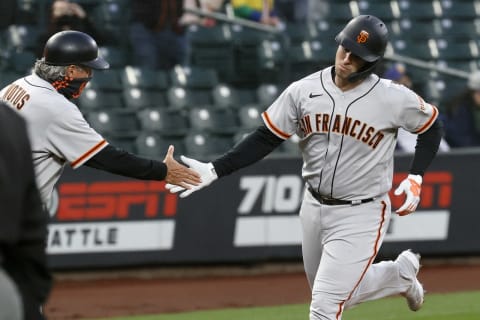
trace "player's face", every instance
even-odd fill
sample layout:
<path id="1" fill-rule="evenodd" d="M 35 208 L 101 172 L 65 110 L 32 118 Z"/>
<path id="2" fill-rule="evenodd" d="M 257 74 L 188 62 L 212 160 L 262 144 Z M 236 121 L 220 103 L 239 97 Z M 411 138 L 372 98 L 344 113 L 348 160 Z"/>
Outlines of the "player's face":
<path id="1" fill-rule="evenodd" d="M 361 69 L 366 62 L 359 57 L 355 55 L 347 49 L 340 45 L 337 50 L 336 54 L 335 63 L 335 70 L 336 76 L 342 79 L 346 80 L 351 74 L 356 72 Z"/>

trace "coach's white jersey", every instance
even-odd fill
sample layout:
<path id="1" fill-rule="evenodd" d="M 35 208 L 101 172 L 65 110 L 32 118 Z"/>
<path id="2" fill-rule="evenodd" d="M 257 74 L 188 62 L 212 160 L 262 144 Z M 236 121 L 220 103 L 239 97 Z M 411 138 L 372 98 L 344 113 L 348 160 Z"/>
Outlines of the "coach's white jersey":
<path id="1" fill-rule="evenodd" d="M 75 104 L 56 91 L 50 83 L 33 74 L 22 78 L 7 86 L 0 91 L 0 98 L 18 111 L 26 120 L 30 138 L 37 184 L 40 191 L 43 202 L 48 205 L 52 191 L 62 172 L 64 165 L 68 162 L 74 169 L 79 167 L 108 144 L 103 137 L 90 127 Z"/>
<path id="2" fill-rule="evenodd" d="M 393 154 L 395 147 L 398 127 L 414 133 L 421 134 L 429 128 L 438 116 L 437 107 L 427 103 L 415 93 L 407 88 L 372 74 L 357 87 L 343 92 L 335 84 L 332 78 L 332 67 L 328 67 L 291 84 L 262 115 L 265 125 L 278 137 L 285 139 L 296 133 L 301 139 L 299 143 L 304 162 L 302 174 L 307 183 L 321 194 L 339 199 L 354 200 L 375 197 L 388 192 L 391 187 L 393 172 Z"/>

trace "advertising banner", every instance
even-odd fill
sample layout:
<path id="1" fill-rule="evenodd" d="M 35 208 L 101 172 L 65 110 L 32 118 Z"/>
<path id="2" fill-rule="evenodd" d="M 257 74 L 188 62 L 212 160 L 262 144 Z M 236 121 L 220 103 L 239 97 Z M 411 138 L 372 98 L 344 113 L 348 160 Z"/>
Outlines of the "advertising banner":
<path id="1" fill-rule="evenodd" d="M 135 180 L 84 167 L 77 170 L 67 170 L 57 186 L 58 200 L 51 214 L 48 239 L 48 251 L 52 267 L 59 269 L 98 267 L 176 264 L 258 262 L 270 260 L 301 259 L 301 232 L 298 214 L 305 187 L 301 175 L 301 158 L 268 158 L 218 181 L 184 199 L 167 192 L 163 182 Z M 393 215 L 380 256 L 393 257 L 406 248 L 413 248 L 426 256 L 480 254 L 480 241 L 472 241 L 480 233 L 480 219 L 475 202 L 480 176 L 475 166 L 480 160 L 480 154 L 451 154 L 438 155 L 424 177 L 421 201 L 416 213 L 403 217 Z M 397 156 L 392 190 L 407 176 L 411 156 Z M 402 205 L 404 198 L 391 195 L 393 210 Z"/>

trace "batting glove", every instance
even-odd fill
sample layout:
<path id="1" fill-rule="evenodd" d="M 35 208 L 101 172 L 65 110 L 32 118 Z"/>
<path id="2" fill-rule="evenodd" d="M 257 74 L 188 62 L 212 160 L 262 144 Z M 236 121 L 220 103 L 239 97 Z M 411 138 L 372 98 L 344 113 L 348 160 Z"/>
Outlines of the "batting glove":
<path id="1" fill-rule="evenodd" d="M 182 162 L 189 166 L 189 167 L 197 172 L 200 176 L 202 182 L 199 185 L 193 186 L 188 190 L 180 186 L 171 184 L 166 184 L 166 188 L 172 193 L 176 193 L 181 192 L 179 196 L 180 198 L 184 198 L 188 196 L 192 193 L 205 187 L 209 185 L 218 178 L 213 165 L 211 162 L 205 163 L 186 157 L 182 155 L 181 158 Z"/>
<path id="2" fill-rule="evenodd" d="M 420 196 L 422 180 L 422 176 L 418 175 L 409 174 L 407 178 L 401 182 L 397 189 L 393 192 L 397 196 L 403 194 L 401 193 L 406 193 L 406 198 L 404 203 L 396 212 L 401 216 L 407 215 L 415 211 L 420 200 Z"/>

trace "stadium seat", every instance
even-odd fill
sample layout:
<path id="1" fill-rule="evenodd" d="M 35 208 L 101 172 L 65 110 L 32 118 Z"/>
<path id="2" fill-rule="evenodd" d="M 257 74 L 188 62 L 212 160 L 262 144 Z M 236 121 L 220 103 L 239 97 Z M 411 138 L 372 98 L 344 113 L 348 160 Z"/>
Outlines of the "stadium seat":
<path id="1" fill-rule="evenodd" d="M 100 90 L 92 88 L 86 88 L 77 100 L 78 105 L 82 112 L 87 113 L 91 111 L 98 111 L 108 109 L 123 108 L 124 106 L 122 98 L 119 94 L 111 92 L 107 92 Z"/>
<path id="2" fill-rule="evenodd" d="M 240 88 L 234 87 L 224 83 L 218 85 L 213 88 L 212 92 L 213 102 L 215 107 L 224 108 L 238 108 L 245 105 L 249 104 L 253 104 L 257 102 L 256 93 L 254 89 L 244 88 Z"/>
<path id="3" fill-rule="evenodd" d="M 238 119 L 237 114 L 234 110 L 230 109 L 224 109 L 201 107 L 195 107 L 190 110 L 189 114 L 189 118 L 190 126 L 193 130 L 197 131 L 201 131 L 219 134 L 233 135 L 239 127 Z"/>
<path id="4" fill-rule="evenodd" d="M 98 71 L 94 71 L 92 78 L 87 85 L 87 88 L 93 88 L 101 90 L 121 92 L 123 86 L 120 77 L 120 71 L 117 69 L 110 69 L 108 70 Z"/>
<path id="5" fill-rule="evenodd" d="M 39 44 L 39 33 L 40 31 L 37 25 L 33 24 L 17 24 L 15 25 L 10 25 L 6 31 L 6 40 L 8 48 L 14 51 L 18 52 L 25 51 L 25 50 L 35 52 Z"/>
<path id="6" fill-rule="evenodd" d="M 379 18 L 386 23 L 395 19 L 399 19 L 400 13 L 396 4 L 396 2 L 390 1 L 381 2 L 377 1 L 360 0 L 358 2 L 359 14 L 370 14 L 375 16 Z"/>
<path id="7" fill-rule="evenodd" d="M 273 84 L 262 84 L 258 86 L 257 91 L 257 98 L 260 106 L 264 108 L 268 107 L 279 95 L 281 93 L 279 88 L 277 85 Z"/>
<path id="8" fill-rule="evenodd" d="M 135 140 L 135 145 L 136 151 L 138 155 L 153 159 L 163 160 L 168 149 L 169 145 L 173 145 L 175 149 L 174 154 L 184 154 L 185 152 L 183 137 L 178 138 L 170 137 L 164 137 L 156 133 L 148 132 L 141 132 Z"/>
<path id="9" fill-rule="evenodd" d="M 149 69 L 133 66 L 128 65 L 120 70 L 120 74 L 121 82 L 124 88 L 138 88 L 146 90 L 153 90 L 166 91 L 169 86 L 169 82 L 167 72 L 160 70 L 155 70 Z"/>
<path id="10" fill-rule="evenodd" d="M 467 20 L 471 20 L 477 18 L 480 14 L 480 9 L 477 1 L 470 1 L 448 0 L 441 0 L 440 2 L 442 10 L 443 17 L 452 19 Z"/>
<path id="11" fill-rule="evenodd" d="M 164 93 L 162 92 L 151 90 L 144 90 L 140 88 L 127 88 L 129 87 L 123 89 L 123 97 L 126 108 L 141 109 L 151 107 L 167 107 L 168 103 Z"/>
<path id="12" fill-rule="evenodd" d="M 348 2 L 336 1 L 328 1 L 328 11 L 325 16 L 327 20 L 333 20 L 342 21 L 344 25 L 348 21 L 353 17 L 358 15 L 359 11 L 357 3 L 353 1 Z"/>
<path id="13" fill-rule="evenodd" d="M 105 45 L 99 47 L 99 55 L 103 57 L 110 64 L 110 68 L 122 68 L 129 64 L 129 52 L 123 47 L 119 45 Z"/>
<path id="14" fill-rule="evenodd" d="M 210 90 L 218 84 L 218 77 L 216 72 L 214 69 L 199 67 L 190 67 L 176 66 L 169 72 L 171 83 L 174 86 L 183 87 L 193 89 L 205 89 Z"/>
<path id="15" fill-rule="evenodd" d="M 292 44 L 288 49 L 288 54 L 290 65 L 290 81 L 294 81 L 298 80 L 303 77 L 316 71 L 319 69 L 319 61 L 323 55 L 322 50 L 322 44 L 317 39 L 312 41 L 305 41 L 296 44 Z"/>
<path id="16" fill-rule="evenodd" d="M 37 60 L 36 56 L 33 52 L 24 50 L 26 51 L 10 52 L 8 57 L 9 69 L 15 72 L 23 74 L 29 74 L 34 66 L 36 60 Z"/>
<path id="17" fill-rule="evenodd" d="M 191 132 L 184 137 L 185 155 L 192 157 L 198 160 L 208 161 L 213 159 L 217 157 L 230 149 L 233 145 L 233 141 L 232 137 L 228 136 L 216 136 L 208 133 L 202 132 Z"/>
<path id="18" fill-rule="evenodd" d="M 137 136 L 140 130 L 139 124 L 134 110 L 122 109 L 110 109 L 112 110 L 93 111 L 86 114 L 86 118 L 90 125 L 100 133 L 111 137 L 120 138 L 134 137 Z"/>
<path id="19" fill-rule="evenodd" d="M 174 86 L 167 89 L 167 101 L 169 106 L 173 108 L 187 109 L 192 108 L 198 106 L 210 106 L 213 104 L 213 100 L 211 91 L 195 91 L 181 87 Z"/>
<path id="20" fill-rule="evenodd" d="M 426 41 L 433 38 L 434 39 L 443 36 L 443 29 L 440 20 L 436 19 L 428 20 L 425 21 L 421 20 L 417 20 L 406 18 L 403 19 L 397 20 L 392 22 L 389 29 L 391 36 L 392 40 L 399 39 L 407 41 Z"/>
<path id="21" fill-rule="evenodd" d="M 256 64 L 250 65 L 247 67 L 255 69 L 251 71 L 256 75 L 256 80 L 262 82 L 289 82 L 288 66 L 288 54 L 286 54 L 286 47 L 281 40 L 264 40 L 257 46 L 257 53 Z"/>
<path id="22" fill-rule="evenodd" d="M 181 110 L 157 108 L 149 108 L 139 112 L 138 116 L 141 128 L 143 131 L 160 133 L 163 136 L 183 136 L 190 130 L 188 120 Z"/>
<path id="23" fill-rule="evenodd" d="M 454 40 L 459 40 L 480 39 L 480 19 L 455 19 L 445 18 L 440 21 L 442 32 L 442 36 Z"/>
<path id="24" fill-rule="evenodd" d="M 446 61 L 453 60 L 465 60 L 463 61 L 471 60 L 475 60 L 479 58 L 479 48 L 478 43 L 474 40 L 468 40 L 464 41 L 456 40 L 439 39 L 436 41 L 439 54 L 439 59 L 446 60 Z"/>
<path id="25" fill-rule="evenodd" d="M 320 37 L 320 31 L 314 23 L 310 22 L 302 23 L 304 22 L 298 22 L 294 23 L 290 23 L 286 24 L 286 28 L 285 31 L 289 39 L 291 44 L 294 45 L 300 43 L 304 41 L 309 41 L 317 39 Z"/>
<path id="26" fill-rule="evenodd" d="M 264 110 L 255 105 L 248 105 L 241 107 L 238 111 L 238 115 L 240 126 L 243 129 L 252 129 L 257 127 L 261 125 L 263 122 L 261 118 L 261 114 Z"/>
<path id="27" fill-rule="evenodd" d="M 442 7 L 438 1 L 429 1 L 407 0 L 400 0 L 395 3 L 398 3 L 398 9 L 400 13 L 401 18 L 408 18 L 414 20 L 428 20 L 437 19 L 442 17 Z"/>
<path id="28" fill-rule="evenodd" d="M 229 24 L 220 24 L 213 27 L 204 27 L 196 25 L 190 26 L 187 30 L 187 38 L 189 39 L 190 47 L 189 61 L 191 66 L 195 66 L 215 69 L 220 80 L 229 82 L 234 76 L 234 58 L 232 34 Z"/>

